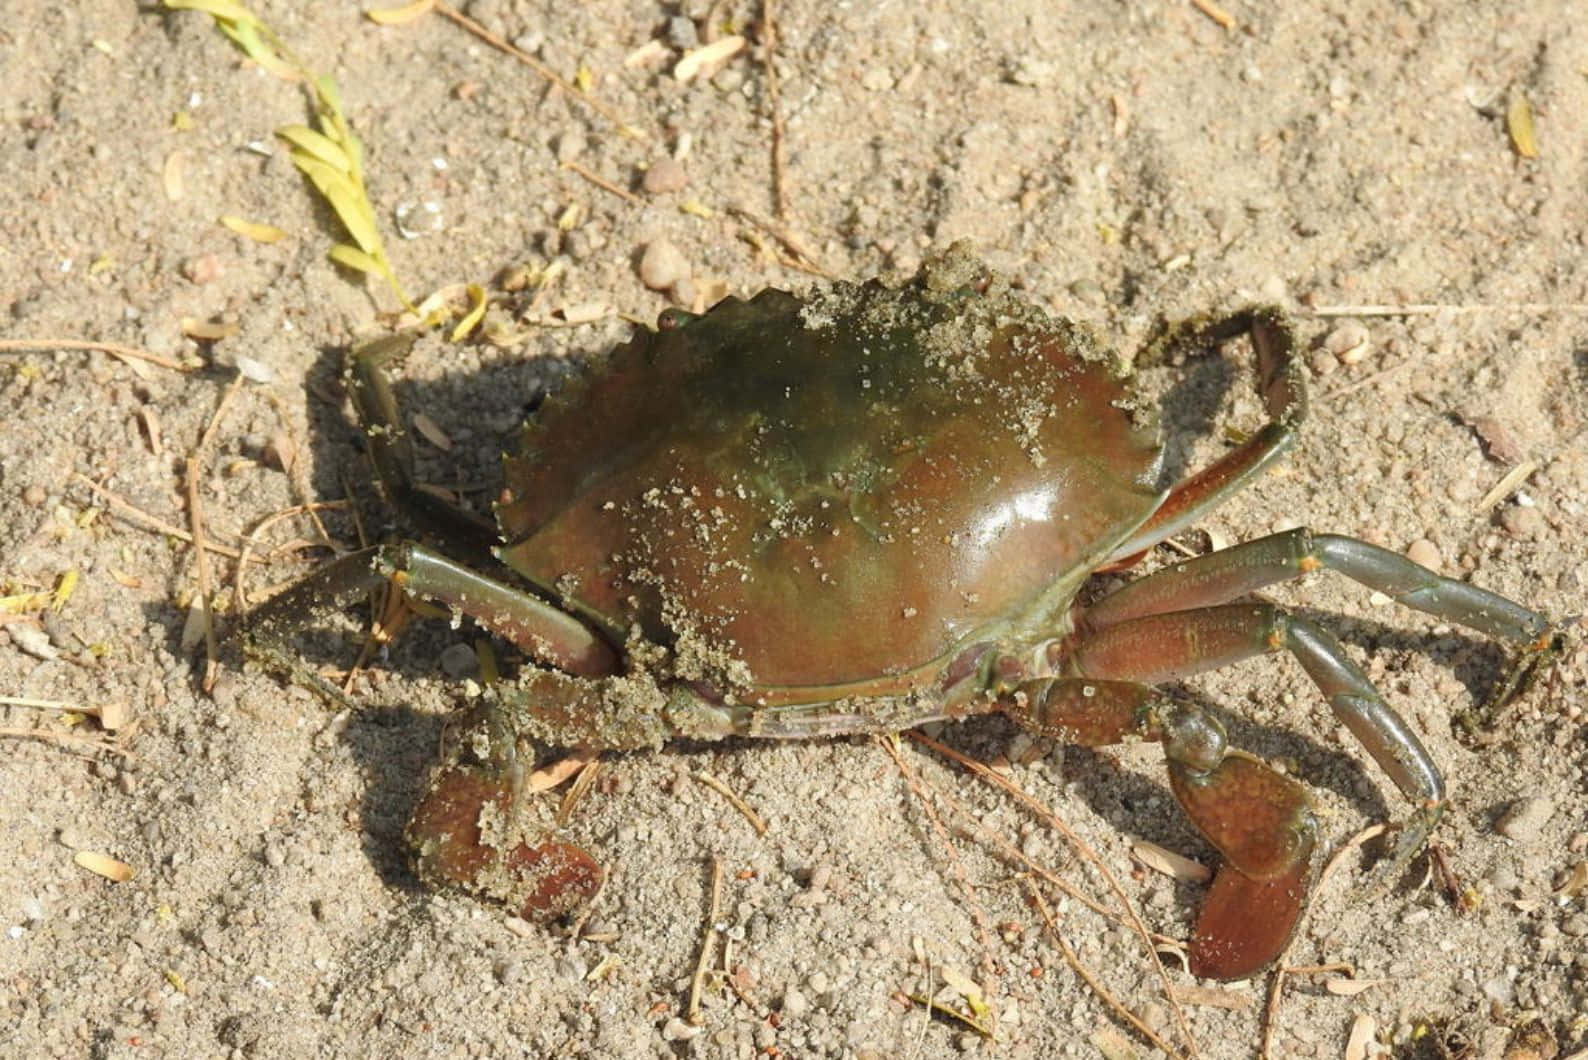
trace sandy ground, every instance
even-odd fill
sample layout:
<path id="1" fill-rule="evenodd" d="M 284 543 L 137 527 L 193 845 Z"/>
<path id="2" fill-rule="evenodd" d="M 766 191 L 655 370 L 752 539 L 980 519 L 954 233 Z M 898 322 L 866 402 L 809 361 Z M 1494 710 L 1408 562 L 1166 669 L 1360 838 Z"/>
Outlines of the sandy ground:
<path id="1" fill-rule="evenodd" d="M 251 376 L 221 416 L 196 484 L 214 539 L 227 545 L 292 503 L 358 498 L 370 533 L 387 532 L 341 400 L 336 359 L 393 299 L 325 260 L 335 225 L 271 139 L 274 127 L 305 118 L 301 91 L 244 61 L 204 17 L 120 2 L 12 0 L 0 25 L 0 300 L 6 339 L 104 339 L 205 365 L 191 374 L 51 348 L 0 354 L 0 574 L 8 595 L 79 581 L 60 614 L 0 615 L 0 694 L 126 707 L 134 720 L 98 750 L 94 726 L 10 707 L 0 748 L 0 1051 L 9 1056 L 1091 1056 L 1153 1053 L 1076 977 L 1026 901 L 1007 842 L 1086 893 L 1113 900 L 1053 829 L 1005 795 L 908 742 L 900 766 L 871 739 L 678 750 L 613 758 L 569 826 L 612 870 L 580 941 L 417 886 L 403 863 L 399 832 L 462 683 L 446 674 L 473 635 L 425 623 L 375 666 L 346 711 L 251 671 L 225 645 L 214 694 L 200 691 L 204 648 L 183 643 L 198 579 L 190 545 L 124 515 L 89 480 L 165 524 L 189 525 L 184 467 L 242 362 Z M 853 277 L 914 268 L 926 251 L 968 237 L 1036 301 L 1134 349 L 1159 319 L 1269 299 L 1296 309 L 1314 383 L 1314 414 L 1296 458 L 1185 537 L 1197 549 L 1303 523 L 1437 556 L 1444 569 L 1558 616 L 1581 612 L 1588 575 L 1588 315 L 1588 34 L 1574 2 L 1457 6 L 1371 2 L 1232 6 L 1233 32 L 1183 3 L 784 3 L 777 4 L 789 229 L 825 269 Z M 566 269 L 528 311 L 565 327 L 528 326 L 511 346 L 427 344 L 410 365 L 408 395 L 452 440 L 450 454 L 428 449 L 427 477 L 486 495 L 503 435 L 566 356 L 599 352 L 670 303 L 639 279 L 640 249 L 665 239 L 698 292 L 808 284 L 767 231 L 729 208 L 774 217 L 767 78 L 753 50 L 687 86 L 670 69 L 693 38 L 758 27 L 755 3 L 472 3 L 471 13 L 567 76 L 579 71 L 643 140 L 441 19 L 384 30 L 347 2 L 258 5 L 312 69 L 335 75 L 367 148 L 372 193 L 398 273 L 417 294 L 558 259 Z M 1275 1055 L 1338 1057 L 1363 1016 L 1384 1044 L 1423 1029 L 1422 1055 L 1495 1056 L 1532 1019 L 1565 1054 L 1588 1045 L 1588 916 L 1580 877 L 1588 849 L 1582 641 L 1481 747 L 1456 740 L 1450 721 L 1494 686 L 1505 660 L 1495 646 L 1323 575 L 1273 595 L 1322 612 L 1443 763 L 1454 801 L 1437 839 L 1477 906 L 1463 915 L 1420 873 L 1371 898 L 1355 855 L 1322 888 L 1290 962 L 1348 962 L 1371 986 L 1347 997 L 1308 973 L 1288 980 L 1271 1032 Z M 1208 857 L 1166 793 L 1156 751 L 1059 752 L 1010 774 L 1094 847 L 1153 930 L 1184 938 L 1201 892 L 1134 865 L 1135 838 Z M 1198 681 L 1243 745 L 1287 763 L 1312 786 L 1330 845 L 1406 808 L 1285 660 L 1268 659 Z M 1169 396 L 1177 466 L 1204 463 L 1261 420 L 1239 347 L 1147 380 Z M 1047 889 L 1078 959 L 1183 1053 L 1188 1046 L 1141 940 Z M 1248 1056 L 1261 1048 L 1265 981 L 1183 996 L 1185 1022 L 1203 1056 Z M 711 858 L 725 870 L 719 917 L 739 995 L 708 989 L 698 1029 L 680 1021 L 706 923 Z M 256 595 L 329 555 L 302 518 L 266 530 L 247 582 Z M 991 1042 L 901 1000 L 943 990 L 945 966 L 978 981 L 1000 1024 Z M 1440 303 L 1452 311 L 1339 322 L 1309 312 L 1336 304 Z M 989 758 L 1019 743 L 1009 726 L 991 721 L 944 734 Z M 1504 116 L 1518 98 L 1534 109 L 1539 157 L 1518 158 Z M 109 853 L 137 871 L 117 885 L 73 864 L 77 851 Z M 218 225 L 227 213 L 281 226 L 288 238 L 263 246 Z M 767 820 L 764 837 L 695 774 L 719 777 Z M 235 335 L 203 346 L 183 336 L 183 317 L 235 324 Z M 687 184 L 646 191 L 641 174 L 675 155 Z M 348 665 L 362 619 L 352 613 L 322 663 Z M 209 571 L 230 608 L 235 562 L 216 555 Z M 1522 463 L 1534 470 L 1490 508 L 1483 496 Z M 333 537 L 356 540 L 350 520 L 330 513 Z M 1197 986 L 1169 959 L 1173 988 Z"/>

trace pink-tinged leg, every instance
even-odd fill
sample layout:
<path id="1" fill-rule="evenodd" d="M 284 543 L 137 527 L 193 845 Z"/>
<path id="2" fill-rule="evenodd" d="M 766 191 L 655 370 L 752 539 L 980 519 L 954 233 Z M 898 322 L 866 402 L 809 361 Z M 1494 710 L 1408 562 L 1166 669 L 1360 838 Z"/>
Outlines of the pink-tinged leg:
<path id="1" fill-rule="evenodd" d="M 1228 605 L 1137 617 L 1080 635 L 1065 663 L 1069 671 L 1153 684 L 1224 666 L 1260 654 L 1287 650 L 1301 665 L 1333 711 L 1416 808 L 1403 827 L 1402 838 L 1384 874 L 1391 878 L 1421 849 L 1445 806 L 1444 786 L 1439 770 L 1415 733 L 1388 704 L 1331 635 L 1313 623 L 1269 604 Z"/>
<path id="2" fill-rule="evenodd" d="M 1307 896 L 1317 832 L 1304 788 L 1250 756 L 1227 748 L 1225 734 L 1218 721 L 1192 703 L 1178 701 L 1143 683 L 1074 677 L 1031 681 L 1000 697 L 999 709 L 1025 728 L 1045 738 L 1097 747 L 1135 738 L 1163 743 L 1173 792 L 1192 822 L 1224 858 L 1194 929 L 1189 951 L 1190 971 L 1200 977 L 1231 979 L 1252 975 L 1277 958 L 1296 927 Z"/>
<path id="3" fill-rule="evenodd" d="M 1258 390 L 1270 422 L 1211 466 L 1174 486 L 1155 514 L 1109 557 L 1113 563 L 1127 567 L 1144 552 L 1191 523 L 1267 469 L 1292 446 L 1307 410 L 1305 383 L 1294 354 L 1294 337 L 1278 311 L 1271 308 L 1251 308 L 1183 338 L 1175 338 L 1175 344 L 1214 344 L 1244 332 L 1250 333 L 1256 362 Z"/>

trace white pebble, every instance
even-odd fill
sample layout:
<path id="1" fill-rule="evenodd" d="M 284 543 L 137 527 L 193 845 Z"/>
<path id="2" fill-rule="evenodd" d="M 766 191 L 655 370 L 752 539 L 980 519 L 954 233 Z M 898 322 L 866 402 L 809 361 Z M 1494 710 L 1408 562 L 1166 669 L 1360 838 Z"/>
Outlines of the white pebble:
<path id="1" fill-rule="evenodd" d="M 663 238 L 648 243 L 643 253 L 639 265 L 639 276 L 646 287 L 657 291 L 667 290 L 690 275 L 690 267 L 683 255 L 673 244 Z"/>

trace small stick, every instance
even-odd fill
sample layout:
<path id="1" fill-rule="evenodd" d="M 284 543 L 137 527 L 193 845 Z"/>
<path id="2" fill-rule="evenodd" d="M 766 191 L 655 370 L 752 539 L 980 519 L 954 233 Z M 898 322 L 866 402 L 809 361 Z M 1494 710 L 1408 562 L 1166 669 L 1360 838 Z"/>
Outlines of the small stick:
<path id="1" fill-rule="evenodd" d="M 1007 793 L 1034 812 L 1046 823 L 1060 833 L 1073 849 L 1096 868 L 1124 911 L 1130 927 L 1143 942 L 1160 980 L 1164 985 L 1166 998 L 1193 1056 L 1199 1051 L 1182 1008 L 1172 996 L 1168 974 L 1145 925 L 1114 874 L 1098 854 L 1059 817 L 1039 801 L 991 769 L 985 764 L 912 729 L 905 734 L 916 742 L 960 764 Z"/>
<path id="2" fill-rule="evenodd" d="M 772 120 L 772 170 L 775 213 L 781 223 L 789 224 L 789 215 L 786 190 L 784 127 L 780 103 L 780 84 L 773 60 L 777 42 L 774 13 L 774 0 L 762 0 L 763 62 Z"/>
<path id="3" fill-rule="evenodd" d="M 1175 1049 L 1115 997 L 1084 965 L 1068 942 L 1058 931 L 1052 914 L 1037 888 L 1027 880 L 1026 885 L 1029 900 L 1035 905 L 1051 936 L 1055 941 L 1072 969 L 1106 1005 L 1167 1055 L 1175 1060 L 1184 1060 L 1184 1056 Z"/>
<path id="4" fill-rule="evenodd" d="M 602 177 L 576 161 L 570 160 L 562 163 L 562 167 L 575 173 L 599 187 L 633 204 L 644 205 L 644 200 L 625 189 Z"/>
<path id="5" fill-rule="evenodd" d="M 959 853 L 954 847 L 947 830 L 932 804 L 919 778 L 900 753 L 897 737 L 873 736 L 873 738 L 888 754 L 926 814 L 941 845 L 948 857 L 954 876 L 968 903 L 981 945 L 984 988 L 987 995 L 991 996 L 997 992 L 999 983 L 998 971 L 992 957 L 992 932 L 983 903 L 978 900 Z"/>
<path id="6" fill-rule="evenodd" d="M 1229 30 L 1235 28 L 1236 24 L 1235 18 L 1211 0 L 1192 0 L 1192 5 L 1220 26 L 1223 30 Z"/>
<path id="7" fill-rule="evenodd" d="M 64 339 L 0 339 L 0 351 L 24 351 L 33 350 L 44 352 L 59 349 L 94 352 L 103 352 L 119 358 L 142 361 L 183 373 L 197 370 L 202 364 L 183 363 L 138 348 L 112 343 Z"/>
<path id="8" fill-rule="evenodd" d="M 1330 402 L 1371 385 L 1420 362 L 1422 357 L 1410 357 L 1354 382 L 1335 388 L 1320 396 L 1321 401 Z"/>
<path id="9" fill-rule="evenodd" d="M 819 260 L 801 245 L 798 240 L 784 228 L 754 213 L 741 205 L 732 204 L 727 207 L 728 211 L 773 236 L 801 261 L 794 262 L 794 266 L 826 279 L 833 280 L 837 277 L 820 264 Z"/>
<path id="10" fill-rule="evenodd" d="M 1477 507 L 1477 513 L 1485 513 L 1510 495 L 1538 469 L 1538 464 L 1529 458 L 1509 470 L 1479 501 Z"/>
<path id="11" fill-rule="evenodd" d="M 189 513 L 200 600 L 205 624 L 206 665 L 201 685 L 207 696 L 213 690 L 218 662 L 218 647 L 214 627 L 208 554 L 204 547 L 204 522 L 199 493 L 199 478 L 203 461 L 209 454 L 216 432 L 231 402 L 245 381 L 244 375 L 238 374 L 223 395 L 196 447 L 186 460 L 186 472 Z"/>
<path id="12" fill-rule="evenodd" d="M 701 1011 L 701 997 L 718 933 L 717 925 L 721 895 L 722 867 L 720 858 L 713 856 L 711 863 L 710 897 L 707 923 L 694 975 L 692 979 L 685 1019 L 692 1026 L 700 1026 L 703 1022 Z"/>
<path id="13" fill-rule="evenodd" d="M 764 820 L 735 792 L 724 782 L 712 775 L 703 771 L 697 771 L 690 774 L 692 778 L 718 792 L 742 813 L 758 836 L 766 835 L 768 827 Z"/>
<path id="14" fill-rule="evenodd" d="M 244 580 L 244 575 L 248 561 L 252 559 L 251 552 L 258 539 L 263 532 L 281 520 L 297 515 L 323 510 L 343 509 L 351 502 L 343 500 L 295 505 L 271 514 L 259 522 L 243 539 L 234 580 L 234 591 L 239 612 L 246 609 L 247 603 Z"/>
<path id="15" fill-rule="evenodd" d="M 0 706 L 27 708 L 41 710 L 81 714 L 94 717 L 99 720 L 100 726 L 107 731 L 125 727 L 128 715 L 126 707 L 114 701 L 103 706 L 87 705 L 63 701 L 0 696 Z"/>
<path id="16" fill-rule="evenodd" d="M 6 737 L 35 740 L 56 746 L 70 753 L 86 758 L 93 759 L 98 751 L 107 751 L 128 760 L 134 758 L 131 753 L 108 740 L 97 740 L 41 729 L 6 727 L 0 729 L 0 738 Z"/>
<path id="17" fill-rule="evenodd" d="M 624 122 L 613 110 L 597 99 L 587 94 L 558 74 L 549 67 L 476 21 L 447 4 L 438 0 L 433 10 L 493 47 L 529 66 L 545 79 L 584 103 L 617 126 L 621 134 L 643 142 L 649 138 L 643 131 Z"/>
<path id="18" fill-rule="evenodd" d="M 1318 317 L 1389 317 L 1434 315 L 1446 313 L 1454 315 L 1474 315 L 1488 313 L 1517 312 L 1540 314 L 1556 312 L 1571 314 L 1588 313 L 1588 303 L 1508 303 L 1448 304 L 1419 303 L 1402 305 L 1376 304 L 1352 305 L 1348 304 L 1316 306 L 1311 309 L 1311 315 Z"/>
<path id="19" fill-rule="evenodd" d="M 92 492 L 106 500 L 112 508 L 129 521 L 140 524 L 148 529 L 174 537 L 188 544 L 195 543 L 189 532 L 142 511 L 117 495 L 79 472 L 72 472 L 72 476 L 88 486 Z M 206 540 L 202 547 L 211 552 L 234 560 L 241 559 L 241 554 L 238 550 Z M 262 564 L 267 561 L 258 557 L 250 557 L 251 562 Z"/>

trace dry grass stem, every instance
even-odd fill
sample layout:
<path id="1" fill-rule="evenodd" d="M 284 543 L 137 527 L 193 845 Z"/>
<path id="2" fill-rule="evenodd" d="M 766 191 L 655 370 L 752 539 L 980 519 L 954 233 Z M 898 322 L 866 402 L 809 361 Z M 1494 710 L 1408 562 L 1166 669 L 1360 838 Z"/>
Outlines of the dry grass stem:
<path id="1" fill-rule="evenodd" d="M 190 372 L 198 369 L 202 364 L 181 362 L 137 348 L 113 343 L 66 339 L 0 339 L 0 351 L 12 352 L 68 350 L 106 353 L 119 359 L 141 361 L 179 372 Z"/>
<path id="2" fill-rule="evenodd" d="M 1148 930 L 1114 874 L 1098 854 L 1053 811 L 986 765 L 916 731 L 906 733 L 913 740 L 957 762 L 1007 793 L 1029 809 L 1064 838 L 1077 853 L 1097 870 L 1122 909 L 1129 925 L 1143 942 L 1158 977 L 1163 984 L 1166 998 L 1181 1032 L 1194 1056 L 1198 1050 L 1184 1012 L 1170 994 L 1171 983 Z"/>
<path id="3" fill-rule="evenodd" d="M 948 859 L 955 879 L 965 896 L 976 928 L 982 954 L 983 977 L 987 994 L 996 994 L 998 985 L 998 973 L 992 955 L 993 947 L 992 942 L 993 932 L 983 904 L 978 900 L 961 858 L 918 776 L 901 755 L 896 737 L 877 736 L 873 739 L 887 752 L 925 813 Z"/>
<path id="4" fill-rule="evenodd" d="M 562 167 L 575 173 L 591 183 L 635 205 L 644 205 L 644 200 L 627 190 L 597 174 L 576 161 L 569 160 L 562 163 Z"/>
<path id="5" fill-rule="evenodd" d="M 215 435 L 232 401 L 245 382 L 244 376 L 238 374 L 222 396 L 198 443 L 186 461 L 186 488 L 200 602 L 203 611 L 206 661 L 201 685 L 206 695 L 213 691 L 218 663 L 218 647 L 215 631 L 208 555 L 204 547 L 205 535 L 203 515 L 198 486 L 200 474 L 213 446 Z"/>
<path id="6" fill-rule="evenodd" d="M 720 857 L 713 857 L 711 862 L 708 915 L 696 967 L 691 981 L 685 1019 L 692 1026 L 700 1026 L 703 1022 L 701 1014 L 701 999 L 710 969 L 712 955 L 716 950 L 722 883 L 722 866 Z"/>
<path id="7" fill-rule="evenodd" d="M 168 535 L 189 544 L 195 544 L 190 532 L 146 513 L 96 482 L 79 472 L 73 472 L 71 476 L 86 485 L 94 493 L 106 501 L 114 513 L 149 530 Z M 239 550 L 206 539 L 202 546 L 203 550 L 235 560 L 241 560 L 241 554 Z M 265 559 L 254 557 L 249 561 L 263 564 Z"/>
<path id="8" fill-rule="evenodd" d="M 1230 30 L 1235 28 L 1237 24 L 1235 18 L 1212 0 L 1192 0 L 1192 4 L 1201 12 L 1225 30 Z"/>
<path id="9" fill-rule="evenodd" d="M 1186 1060 L 1187 1055 L 1194 1057 L 1199 1055 L 1193 1041 L 1190 1054 L 1181 1054 L 1114 996 L 1090 971 L 1080 960 L 1078 955 L 1058 931 L 1054 918 L 1041 894 L 1030 881 L 1026 881 L 1028 899 L 1037 910 L 1051 936 L 1060 949 L 1070 967 L 1106 1005 L 1172 1060 Z"/>
<path id="10" fill-rule="evenodd" d="M 234 589 L 238 611 L 246 609 L 248 601 L 246 593 L 244 576 L 248 561 L 252 559 L 252 551 L 260 536 L 273 525 L 285 519 L 324 510 L 340 510 L 350 506 L 350 501 L 338 500 L 295 505 L 270 514 L 258 523 L 244 536 L 238 557 L 238 563 L 234 580 Z M 319 525 L 317 518 L 314 522 Z"/>
<path id="11" fill-rule="evenodd" d="M 767 833 L 768 827 L 763 818 L 723 781 L 711 774 L 701 771 L 695 771 L 690 774 L 692 778 L 722 795 L 726 799 L 745 817 L 757 835 L 762 836 Z"/>
<path id="12" fill-rule="evenodd" d="M 838 280 L 837 276 L 825 268 L 814 255 L 783 227 L 754 213 L 741 205 L 733 204 L 726 207 L 727 211 L 770 235 L 784 246 L 796 258 L 788 265 L 828 280 Z"/>

